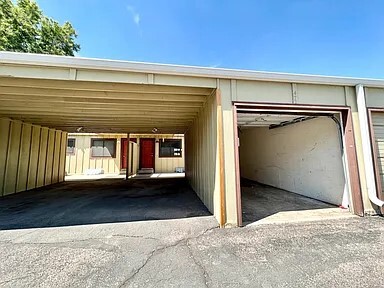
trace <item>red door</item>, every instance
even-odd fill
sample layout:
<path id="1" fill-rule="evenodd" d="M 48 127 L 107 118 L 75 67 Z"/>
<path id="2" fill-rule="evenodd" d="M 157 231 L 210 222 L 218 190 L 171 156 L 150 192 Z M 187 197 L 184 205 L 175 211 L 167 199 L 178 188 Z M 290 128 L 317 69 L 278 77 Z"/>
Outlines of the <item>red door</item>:
<path id="1" fill-rule="evenodd" d="M 127 138 L 122 138 L 121 141 L 121 169 L 126 169 L 127 167 L 127 161 L 128 143 Z"/>
<path id="2" fill-rule="evenodd" d="M 144 139 L 140 139 L 140 169 L 143 168 L 154 168 L 155 147 L 155 139 L 148 139 L 142 138 Z"/>

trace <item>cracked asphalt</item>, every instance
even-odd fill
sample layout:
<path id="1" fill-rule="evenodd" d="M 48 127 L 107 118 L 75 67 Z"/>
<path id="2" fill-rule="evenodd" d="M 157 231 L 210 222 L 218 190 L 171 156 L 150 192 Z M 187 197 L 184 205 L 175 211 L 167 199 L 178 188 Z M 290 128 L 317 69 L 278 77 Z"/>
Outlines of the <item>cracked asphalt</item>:
<path id="1" fill-rule="evenodd" d="M 353 218 L 284 224 L 270 224 L 250 226 L 244 228 L 222 229 L 217 228 L 217 223 L 211 215 L 194 218 L 56 227 L 4 230 L 0 231 L 0 287 L 383 287 L 384 273 L 384 219 L 379 217 Z"/>

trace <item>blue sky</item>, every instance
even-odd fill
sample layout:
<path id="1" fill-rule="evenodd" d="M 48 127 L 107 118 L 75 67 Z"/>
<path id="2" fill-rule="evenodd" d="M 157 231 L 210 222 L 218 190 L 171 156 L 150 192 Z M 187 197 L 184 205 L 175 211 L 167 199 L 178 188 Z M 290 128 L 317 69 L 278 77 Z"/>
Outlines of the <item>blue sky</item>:
<path id="1" fill-rule="evenodd" d="M 380 0 L 247 0 L 241 1 L 215 0 L 42 0 L 38 0 L 39 5 L 47 15 L 61 22 L 68 20 L 73 24 L 79 35 L 78 40 L 81 46 L 80 56 L 150 62 L 283 72 L 335 75 L 361 77 L 384 78 L 384 1 Z"/>

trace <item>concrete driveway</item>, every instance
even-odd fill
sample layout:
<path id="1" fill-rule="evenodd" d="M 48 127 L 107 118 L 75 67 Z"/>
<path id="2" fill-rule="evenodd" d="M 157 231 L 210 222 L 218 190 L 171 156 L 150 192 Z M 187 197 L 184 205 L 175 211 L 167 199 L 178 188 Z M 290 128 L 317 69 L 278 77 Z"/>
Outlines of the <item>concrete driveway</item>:
<path id="1" fill-rule="evenodd" d="M 382 287 L 384 278 L 384 223 L 382 218 L 354 218 L 284 224 L 270 224 L 230 229 L 219 229 L 213 216 L 204 216 L 181 219 L 100 224 L 60 227 L 0 230 L 0 287 L 215 287 Z"/>

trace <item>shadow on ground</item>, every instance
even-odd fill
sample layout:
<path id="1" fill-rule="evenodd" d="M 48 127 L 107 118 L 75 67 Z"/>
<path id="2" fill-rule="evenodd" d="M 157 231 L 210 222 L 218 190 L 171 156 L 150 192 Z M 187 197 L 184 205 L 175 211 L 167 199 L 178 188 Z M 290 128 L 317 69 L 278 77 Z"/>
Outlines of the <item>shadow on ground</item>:
<path id="1" fill-rule="evenodd" d="M 243 224 L 246 225 L 283 211 L 297 211 L 318 209 L 331 208 L 335 208 L 336 206 L 326 203 L 307 197 L 294 193 L 263 184 L 250 180 L 242 178 L 241 183 Z"/>
<path id="2" fill-rule="evenodd" d="M 0 199 L 0 230 L 26 228 L 53 227 L 75 225 L 153 220 L 174 219 L 212 215 L 207 209 L 189 185 L 185 179 L 132 179 L 127 181 L 120 179 L 101 179 L 103 180 L 66 182 L 7 196 Z"/>

